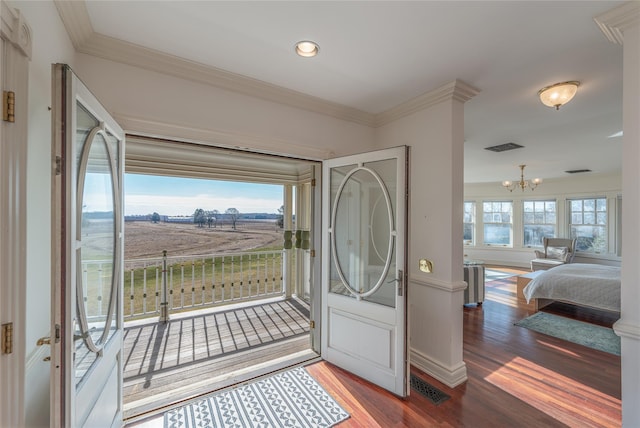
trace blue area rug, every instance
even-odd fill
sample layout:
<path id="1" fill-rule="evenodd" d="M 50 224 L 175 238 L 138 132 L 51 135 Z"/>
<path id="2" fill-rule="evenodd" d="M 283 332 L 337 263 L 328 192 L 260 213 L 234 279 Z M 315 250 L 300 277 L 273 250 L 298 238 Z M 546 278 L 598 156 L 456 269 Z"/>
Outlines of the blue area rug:
<path id="1" fill-rule="evenodd" d="M 620 356 L 620 337 L 615 334 L 613 330 L 609 328 L 543 312 L 538 312 L 533 315 L 515 323 L 515 325 L 533 330 L 548 335 L 569 341 L 578 344 Z"/>
<path id="2" fill-rule="evenodd" d="M 298 427 L 302 428 L 321 427 L 330 427 L 350 417 L 348 413 L 326 392 L 304 368 L 300 367 L 283 372 L 231 390 L 219 393 L 165 413 L 164 418 L 164 426 L 168 428 L 195 427 L 235 427 L 239 428 L 256 427 L 272 428 L 283 427 Z"/>

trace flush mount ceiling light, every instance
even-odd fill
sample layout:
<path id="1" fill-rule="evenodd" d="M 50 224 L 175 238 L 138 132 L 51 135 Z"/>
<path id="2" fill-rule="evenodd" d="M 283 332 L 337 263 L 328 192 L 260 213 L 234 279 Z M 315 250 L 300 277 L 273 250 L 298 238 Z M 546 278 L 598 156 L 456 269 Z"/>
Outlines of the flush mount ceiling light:
<path id="1" fill-rule="evenodd" d="M 313 57 L 317 55 L 319 51 L 319 47 L 318 44 L 312 41 L 301 41 L 295 44 L 295 49 L 296 53 L 300 56 L 305 57 Z"/>
<path id="2" fill-rule="evenodd" d="M 574 96 L 580 83 L 577 81 L 568 81 L 566 82 L 558 83 L 541 89 L 538 94 L 542 103 L 550 107 L 555 107 L 557 110 L 563 105 L 570 101 Z"/>
<path id="3" fill-rule="evenodd" d="M 516 188 L 520 188 L 523 192 L 527 188 L 534 190 L 538 185 L 542 183 L 543 180 L 540 178 L 535 178 L 530 181 L 524 179 L 524 169 L 526 165 L 519 165 L 521 172 L 521 176 L 519 181 L 503 181 L 502 185 L 511 192 Z"/>

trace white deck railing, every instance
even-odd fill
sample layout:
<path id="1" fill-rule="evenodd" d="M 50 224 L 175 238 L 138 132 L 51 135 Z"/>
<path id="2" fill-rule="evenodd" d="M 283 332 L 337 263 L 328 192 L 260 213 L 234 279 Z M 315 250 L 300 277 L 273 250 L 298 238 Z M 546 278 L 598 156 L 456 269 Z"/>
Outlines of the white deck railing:
<path id="1" fill-rule="evenodd" d="M 207 255 L 165 257 L 125 260 L 124 265 L 125 269 L 124 292 L 124 319 L 127 320 L 158 316 L 162 317 L 162 307 L 167 306 L 167 315 L 174 312 L 213 307 L 234 303 L 284 295 L 285 291 L 283 283 L 283 264 L 284 254 L 282 250 L 274 251 L 244 252 Z M 82 264 L 85 271 L 91 270 L 90 261 Z"/>

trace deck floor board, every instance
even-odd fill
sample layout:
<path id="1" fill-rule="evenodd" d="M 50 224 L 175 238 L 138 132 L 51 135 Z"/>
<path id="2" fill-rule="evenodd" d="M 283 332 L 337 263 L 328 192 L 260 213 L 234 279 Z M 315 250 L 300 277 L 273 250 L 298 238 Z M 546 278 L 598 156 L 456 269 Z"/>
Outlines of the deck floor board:
<path id="1" fill-rule="evenodd" d="M 172 320 L 166 323 L 154 323 L 125 327 L 124 342 L 124 389 L 125 418 L 177 402 L 202 393 L 208 388 L 214 389 L 224 386 L 218 381 L 213 380 L 209 386 L 205 384 L 207 379 L 217 379 L 252 366 L 306 351 L 311 354 L 310 346 L 308 309 L 302 301 L 286 300 L 271 303 Z M 200 386 L 189 389 L 191 384 Z"/>

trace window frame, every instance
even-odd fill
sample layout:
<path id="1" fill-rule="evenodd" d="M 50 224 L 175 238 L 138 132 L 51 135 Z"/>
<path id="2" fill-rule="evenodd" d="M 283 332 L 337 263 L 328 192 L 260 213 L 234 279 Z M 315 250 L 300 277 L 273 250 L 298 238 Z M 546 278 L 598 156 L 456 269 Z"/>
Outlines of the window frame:
<path id="1" fill-rule="evenodd" d="M 521 229 L 522 233 L 522 246 L 526 248 L 543 248 L 543 243 L 541 238 L 539 243 L 534 243 L 528 244 L 526 241 L 526 232 L 527 226 L 553 226 L 553 232 L 552 236 L 545 235 L 545 237 L 558 237 L 559 223 L 559 216 L 558 203 L 557 199 L 554 198 L 550 199 L 522 199 L 522 225 Z M 543 202 L 544 206 L 542 212 L 545 222 L 539 223 L 535 221 L 536 212 L 536 204 L 538 204 Z M 528 202 L 533 204 L 533 212 L 534 222 L 529 224 L 526 220 L 526 214 L 528 213 L 525 206 Z M 549 212 L 546 208 L 548 203 L 553 203 L 555 206 L 553 213 L 556 220 L 552 223 L 546 222 L 548 213 Z"/>
<path id="2" fill-rule="evenodd" d="M 482 200 L 482 213 L 483 235 L 483 244 L 487 246 L 495 247 L 514 248 L 514 220 L 513 216 L 514 210 L 514 200 L 495 199 L 497 200 Z M 491 243 L 487 243 L 487 225 L 508 225 L 509 227 L 509 244 Z M 509 222 L 503 222 L 505 221 L 498 222 L 494 221 L 497 217 L 495 216 L 499 213 L 502 220 L 503 208 L 503 204 L 509 204 Z M 492 204 L 491 211 L 485 211 L 485 204 Z M 484 220 L 489 212 L 490 213 L 492 221 L 488 222 Z M 500 210 L 495 212 L 493 204 L 500 204 Z"/>
<path id="3" fill-rule="evenodd" d="M 477 237 L 476 229 L 477 221 L 477 205 L 476 201 L 463 201 L 463 244 L 466 246 L 475 246 Z M 470 241 L 464 238 L 464 232 L 467 228 L 468 225 L 470 225 L 471 237 Z M 468 213 L 467 208 L 469 204 L 471 207 L 471 212 L 469 213 L 471 218 L 471 222 L 465 221 L 466 217 Z"/>
<path id="4" fill-rule="evenodd" d="M 587 196 L 579 197 L 567 198 L 567 228 L 568 236 L 579 239 L 576 243 L 576 252 L 586 254 L 607 254 L 610 242 L 609 232 L 610 226 L 610 210 L 608 204 L 608 198 L 605 196 Z M 573 233 L 574 226 L 588 226 L 594 228 L 598 228 L 602 230 L 600 237 L 605 240 L 600 250 L 590 249 L 580 249 L 580 238 Z M 584 201 L 594 200 L 594 218 L 593 223 L 584 223 Z M 581 213 L 582 219 L 582 223 L 573 223 L 574 210 L 573 209 L 573 203 L 579 201 L 582 203 L 582 209 L 575 213 Z M 605 212 L 605 221 L 602 225 L 598 223 L 598 213 Z M 598 200 L 603 200 L 604 210 L 598 210 Z M 598 236 L 592 239 L 598 239 Z M 590 248 L 594 248 L 592 244 Z"/>

